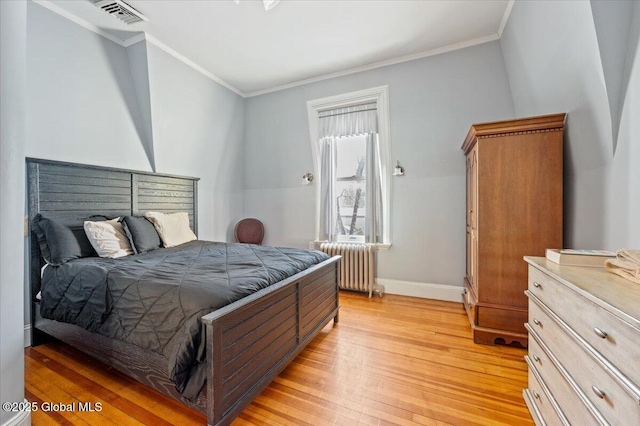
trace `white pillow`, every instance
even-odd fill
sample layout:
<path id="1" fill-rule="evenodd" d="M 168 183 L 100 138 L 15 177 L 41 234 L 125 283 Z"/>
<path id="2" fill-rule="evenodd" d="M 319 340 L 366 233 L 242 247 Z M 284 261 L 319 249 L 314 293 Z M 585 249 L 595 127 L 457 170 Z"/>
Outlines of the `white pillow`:
<path id="1" fill-rule="evenodd" d="M 88 239 L 95 250 L 100 257 L 117 258 L 133 254 L 132 248 L 121 224 L 118 222 L 119 218 L 106 221 L 96 221 L 98 222 L 88 221 L 84 221 L 84 229 Z"/>
<path id="2" fill-rule="evenodd" d="M 167 214 L 156 212 L 147 212 L 142 215 L 152 222 L 162 241 L 164 247 L 172 247 L 183 244 L 190 241 L 197 240 L 196 236 L 191 229 L 189 225 L 189 215 L 185 212 Z"/>

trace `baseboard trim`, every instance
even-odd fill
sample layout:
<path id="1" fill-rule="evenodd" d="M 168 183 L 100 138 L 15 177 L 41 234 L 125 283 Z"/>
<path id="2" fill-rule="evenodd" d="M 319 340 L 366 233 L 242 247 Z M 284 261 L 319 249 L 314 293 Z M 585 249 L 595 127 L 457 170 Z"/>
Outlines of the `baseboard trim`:
<path id="1" fill-rule="evenodd" d="M 24 348 L 32 346 L 31 345 L 31 324 L 26 324 L 24 327 Z"/>
<path id="2" fill-rule="evenodd" d="M 24 410 L 19 412 L 18 412 L 6 422 L 2 426 L 31 426 L 31 412 L 28 410 Z M 24 401 L 25 405 L 30 402 L 25 399 Z"/>
<path id="3" fill-rule="evenodd" d="M 462 294 L 465 287 L 428 283 L 422 283 L 379 278 L 375 280 L 377 284 L 384 286 L 384 292 L 390 294 L 402 295 L 423 298 L 462 303 Z"/>

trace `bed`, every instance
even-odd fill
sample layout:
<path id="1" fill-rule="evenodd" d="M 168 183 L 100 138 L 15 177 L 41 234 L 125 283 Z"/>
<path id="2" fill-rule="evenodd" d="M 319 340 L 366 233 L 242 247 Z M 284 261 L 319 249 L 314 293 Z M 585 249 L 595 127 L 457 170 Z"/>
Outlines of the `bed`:
<path id="1" fill-rule="evenodd" d="M 155 254 L 138 254 L 121 259 L 84 258 L 73 260 L 64 265 L 40 269 L 45 264 L 35 231 L 29 237 L 32 345 L 38 345 L 52 336 L 81 350 L 137 380 L 206 414 L 210 425 L 229 424 L 331 320 L 338 322 L 339 299 L 336 273 L 339 257 L 327 258 L 313 252 L 269 247 L 194 241 L 175 248 L 157 250 Z M 27 158 L 28 212 L 30 223 L 41 213 L 61 221 L 81 220 L 96 215 L 111 217 L 141 214 L 150 210 L 166 213 L 187 212 L 192 230 L 197 233 L 197 178 L 167 175 Z M 227 277 L 229 288 L 205 306 L 216 306 L 211 312 L 195 309 L 184 316 L 185 307 L 191 302 L 182 300 L 179 309 L 163 299 L 161 290 L 153 301 L 165 312 L 182 311 L 184 318 L 197 317 L 197 325 L 191 324 L 192 335 L 185 337 L 191 344 L 189 353 L 198 355 L 192 369 L 193 377 L 202 376 L 206 386 L 194 379 L 179 386 L 168 362 L 192 360 L 167 344 L 167 354 L 155 347 L 162 337 L 167 330 L 152 330 L 160 337 L 150 342 L 138 343 L 134 332 L 122 339 L 122 333 L 104 333 L 99 327 L 115 329 L 127 316 L 135 314 L 135 308 L 121 307 L 119 320 L 109 322 L 104 305 L 114 306 L 118 287 L 109 287 L 108 300 L 99 282 L 119 283 L 112 277 L 124 275 L 124 281 L 137 273 L 135 284 L 141 286 L 177 283 L 173 274 L 188 263 L 190 279 L 180 280 L 180 288 L 196 289 L 192 299 L 207 299 L 201 288 L 209 279 L 209 270 L 221 270 Z M 99 297 L 92 302 L 85 301 L 77 326 L 66 319 L 73 310 L 60 309 L 50 296 L 56 293 L 56 285 L 65 291 L 73 286 L 90 287 Z M 231 268 L 239 264 L 254 264 L 253 273 Z M 180 322 L 169 316 L 170 321 L 154 323 L 169 325 Z"/>

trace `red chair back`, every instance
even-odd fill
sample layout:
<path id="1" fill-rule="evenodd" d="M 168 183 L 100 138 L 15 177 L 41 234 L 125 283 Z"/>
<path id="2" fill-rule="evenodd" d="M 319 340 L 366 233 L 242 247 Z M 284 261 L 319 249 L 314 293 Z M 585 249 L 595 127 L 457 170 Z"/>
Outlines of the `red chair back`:
<path id="1" fill-rule="evenodd" d="M 238 222 L 235 227 L 234 233 L 236 241 L 240 243 L 257 244 L 261 244 L 264 237 L 264 226 L 260 220 L 252 218 L 247 218 Z"/>

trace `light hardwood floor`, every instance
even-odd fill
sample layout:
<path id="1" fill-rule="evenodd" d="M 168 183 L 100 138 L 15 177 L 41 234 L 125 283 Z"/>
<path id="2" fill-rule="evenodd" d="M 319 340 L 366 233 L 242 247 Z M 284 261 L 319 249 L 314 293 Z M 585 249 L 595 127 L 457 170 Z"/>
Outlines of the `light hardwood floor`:
<path id="1" fill-rule="evenodd" d="M 340 323 L 334 327 L 332 322 L 233 423 L 238 425 L 411 424 L 434 425 L 533 425 L 521 394 L 527 382 L 527 369 L 523 358 L 526 350 L 510 347 L 477 345 L 472 342 L 470 327 L 462 304 L 389 295 L 371 300 L 361 294 L 341 292 Z M 206 425 L 204 416 L 134 381 L 64 344 L 49 343 L 25 350 L 26 376 L 26 399 L 38 402 L 102 402 L 101 412 L 32 412 L 33 425 L 79 424 L 158 425 Z"/>

